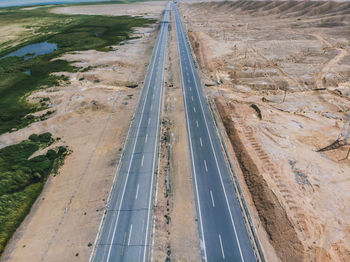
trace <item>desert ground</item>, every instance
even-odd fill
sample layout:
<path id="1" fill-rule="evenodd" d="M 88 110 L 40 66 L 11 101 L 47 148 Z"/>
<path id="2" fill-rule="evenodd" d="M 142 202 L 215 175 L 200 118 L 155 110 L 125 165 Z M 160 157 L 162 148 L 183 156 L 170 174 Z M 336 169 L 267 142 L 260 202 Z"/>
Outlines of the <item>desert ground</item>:
<path id="1" fill-rule="evenodd" d="M 114 179 L 117 166 L 127 134 L 150 58 L 158 28 L 158 23 L 145 28 L 136 28 L 134 33 L 138 38 L 127 41 L 122 45 L 114 46 L 111 52 L 100 52 L 92 50 L 66 54 L 60 59 L 66 59 L 82 69 L 74 73 L 59 72 L 58 74 L 69 76 L 69 83 L 35 92 L 28 97 L 28 101 L 35 101 L 45 97 L 51 98 L 49 108 L 56 111 L 49 119 L 34 123 L 27 127 L 16 132 L 6 133 L 0 136 L 1 147 L 17 143 L 34 133 L 51 132 L 54 137 L 61 137 L 60 144 L 65 145 L 71 150 L 71 154 L 67 157 L 58 175 L 49 178 L 42 193 L 35 203 L 30 213 L 15 233 L 2 257 L 2 261 L 88 261 L 91 251 L 105 207 L 111 185 Z M 160 7 L 148 11 L 152 17 L 159 18 L 165 3 L 158 3 Z M 138 9 L 138 4 L 129 6 L 135 14 L 143 15 L 145 8 Z M 111 5 L 107 10 L 118 9 L 118 5 Z M 94 6 L 94 10 L 102 15 L 101 10 Z M 118 10 L 117 15 L 128 14 Z"/>
<path id="2" fill-rule="evenodd" d="M 268 261 L 350 261 L 350 157 L 346 158 L 349 150 L 346 138 L 350 131 L 350 84 L 348 80 L 350 73 L 349 41 L 350 17 L 350 3 L 305 1 L 237 1 L 224 2 L 181 3 L 180 8 L 201 73 L 201 77 L 210 101 L 215 105 L 223 123 L 233 153 L 232 158 L 236 160 L 241 169 L 240 181 L 251 210 L 252 217 Z"/>
<path id="3" fill-rule="evenodd" d="M 349 153 L 350 133 L 350 58 L 349 54 L 350 4 L 345 2 L 259 1 L 206 2 L 194 1 L 179 4 L 199 69 L 201 78 L 208 100 L 219 123 L 230 156 L 237 169 L 237 175 L 267 261 L 350 261 L 350 158 Z M 88 261 L 92 249 L 121 154 L 150 58 L 158 28 L 157 22 L 146 28 L 135 28 L 135 36 L 139 37 L 112 48 L 108 53 L 91 50 L 65 54 L 61 57 L 81 69 L 73 73 L 61 72 L 56 74 L 66 76 L 70 79 L 61 85 L 36 91 L 28 97 L 28 101 L 36 102 L 44 98 L 50 98 L 49 110 L 56 111 L 47 120 L 36 122 L 18 131 L 0 135 L 0 148 L 18 143 L 33 133 L 51 132 L 53 136 L 62 138 L 54 144 L 67 146 L 71 150 L 58 174 L 49 178 L 42 193 L 29 214 L 15 233 L 0 261 Z M 155 224 L 153 256 L 155 261 L 200 261 L 200 253 L 194 199 L 188 154 L 186 130 L 174 26 L 173 21 L 170 26 L 166 72 L 166 87 L 163 112 L 160 163 L 155 214 Z M 131 4 L 106 4 L 52 8 L 53 13 L 99 15 L 128 15 L 159 19 L 166 2 L 146 2 Z M 14 46 L 36 33 L 34 24 L 31 28 L 23 20 L 20 25 L 0 24 L 0 49 Z"/>
<path id="4" fill-rule="evenodd" d="M 64 7 L 60 7 L 52 9 L 52 13 L 67 14 L 75 14 L 98 15 L 108 15 L 119 16 L 123 15 L 136 16 L 141 16 L 147 18 L 158 18 L 160 13 L 164 10 L 165 4 L 161 1 L 151 1 L 147 2 L 137 2 L 133 4 L 110 4 L 90 5 L 76 6 Z"/>

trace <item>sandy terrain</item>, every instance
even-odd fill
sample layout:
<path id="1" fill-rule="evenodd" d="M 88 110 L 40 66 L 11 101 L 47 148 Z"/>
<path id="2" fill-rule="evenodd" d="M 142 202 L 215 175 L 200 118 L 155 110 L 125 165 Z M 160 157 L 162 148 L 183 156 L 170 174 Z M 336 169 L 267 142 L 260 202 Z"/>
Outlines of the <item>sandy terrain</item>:
<path id="1" fill-rule="evenodd" d="M 111 4 L 89 5 L 84 5 L 65 7 L 55 7 L 51 9 L 53 13 L 61 14 L 68 14 L 104 15 L 119 16 L 123 15 L 140 16 L 147 18 L 151 18 L 158 19 L 165 7 L 167 1 L 154 1 L 150 2 L 127 4 Z M 64 17 L 60 19 L 44 16 L 46 17 L 21 17 L 21 19 L 0 23 L 0 45 L 1 49 L 12 47 L 36 37 L 43 33 L 37 29 L 44 25 L 50 26 L 56 24 L 66 24 L 71 22 L 70 17 Z M 25 7 L 21 10 L 31 10 L 41 8 L 43 6 L 37 6 L 33 7 Z M 49 5 L 45 7 L 51 7 Z M 2 11 L 0 10 L 0 15 Z"/>
<path id="2" fill-rule="evenodd" d="M 181 9 L 197 59 L 202 70 L 202 82 L 211 86 L 206 90 L 210 98 L 214 99 L 243 174 L 241 182 L 250 194 L 246 196 L 253 204 L 251 210 L 256 226 L 264 228 L 265 232 L 258 231 L 265 250 L 271 251 L 271 245 L 276 253 L 268 256 L 270 261 L 350 261 L 350 255 L 350 159 L 345 159 L 350 145 L 322 152 L 316 151 L 333 143 L 341 133 L 350 112 L 350 92 L 348 79 L 350 74 L 349 41 L 350 4 L 330 2 L 292 2 L 237 1 L 227 2 L 181 4 Z"/>
<path id="3" fill-rule="evenodd" d="M 196 220 L 196 214 L 188 147 L 187 135 L 179 66 L 175 27 L 174 21 L 172 20 L 168 43 L 168 50 L 166 78 L 167 86 L 165 92 L 163 116 L 163 124 L 161 156 L 161 170 L 158 181 L 158 189 L 155 238 L 154 243 L 154 261 L 200 261 L 201 256 L 199 247 L 198 226 Z"/>
<path id="4" fill-rule="evenodd" d="M 0 136 L 0 145 L 4 146 L 16 143 L 27 138 L 31 133 L 51 132 L 54 137 L 61 137 L 60 143 L 69 147 L 72 152 L 66 159 L 57 176 L 49 178 L 43 192 L 26 218 L 11 240 L 3 256 L 1 261 L 88 261 L 92 247 L 88 244 L 94 242 L 119 160 L 129 126 L 138 98 L 153 47 L 158 26 L 155 24 L 150 27 L 141 29 L 136 33 L 140 38 L 132 40 L 121 46 L 115 46 L 113 51 L 109 52 L 85 51 L 72 54 L 66 54 L 63 58 L 82 68 L 79 73 L 61 73 L 69 76 L 71 83 L 42 90 L 31 95 L 28 99 L 35 100 L 45 97 L 50 98 L 51 103 L 50 110 L 57 111 L 48 120 L 34 123 L 28 127 L 15 132 Z M 130 85 L 139 85 L 135 88 L 129 88 Z M 90 65 L 90 70 L 84 71 Z"/>
<path id="5" fill-rule="evenodd" d="M 149 2 L 142 2 L 131 4 L 114 4 L 92 5 L 87 5 L 64 7 L 60 7 L 52 9 L 52 13 L 69 14 L 75 14 L 98 15 L 112 15 L 117 16 L 121 15 L 138 16 L 142 16 L 146 18 L 158 18 L 164 9 L 167 2 L 165 1 L 151 1 Z"/>

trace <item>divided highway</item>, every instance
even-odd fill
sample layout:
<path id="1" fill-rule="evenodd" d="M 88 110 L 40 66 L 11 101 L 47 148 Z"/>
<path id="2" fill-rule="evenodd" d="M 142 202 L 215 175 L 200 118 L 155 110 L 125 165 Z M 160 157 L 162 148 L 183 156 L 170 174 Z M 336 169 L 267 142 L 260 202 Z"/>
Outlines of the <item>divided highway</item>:
<path id="1" fill-rule="evenodd" d="M 202 256 L 202 261 L 256 261 L 252 246 L 248 234 L 226 162 L 225 161 L 221 146 L 202 90 L 201 83 L 192 58 L 190 49 L 182 24 L 179 12 L 176 5 L 174 5 L 175 20 L 180 64 L 188 136 L 194 188 L 201 248 Z"/>
<path id="2" fill-rule="evenodd" d="M 148 70 L 134 119 L 131 125 L 119 168 L 117 179 L 111 191 L 106 214 L 103 218 L 97 241 L 89 261 L 103 262 L 112 261 L 151 261 L 153 220 L 152 215 L 155 187 L 155 177 L 157 173 L 160 121 L 164 84 L 164 74 L 170 5 L 167 4 Z"/>

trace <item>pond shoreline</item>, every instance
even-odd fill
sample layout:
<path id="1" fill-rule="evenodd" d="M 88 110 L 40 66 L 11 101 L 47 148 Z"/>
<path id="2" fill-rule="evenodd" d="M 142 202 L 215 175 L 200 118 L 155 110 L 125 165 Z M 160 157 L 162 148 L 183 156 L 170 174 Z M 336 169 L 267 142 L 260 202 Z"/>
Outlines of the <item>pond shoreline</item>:
<path id="1" fill-rule="evenodd" d="M 57 44 L 45 41 L 43 42 L 26 45 L 14 51 L 9 54 L 2 57 L 0 57 L 0 60 L 10 57 L 14 56 L 19 57 L 23 57 L 24 61 L 35 57 L 41 55 L 46 55 L 51 53 L 57 50 Z"/>

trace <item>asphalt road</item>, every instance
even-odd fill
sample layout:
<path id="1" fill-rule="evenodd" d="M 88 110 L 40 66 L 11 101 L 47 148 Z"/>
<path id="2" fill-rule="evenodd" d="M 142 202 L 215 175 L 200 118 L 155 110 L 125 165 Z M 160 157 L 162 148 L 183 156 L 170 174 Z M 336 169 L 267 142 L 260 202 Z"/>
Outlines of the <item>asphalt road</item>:
<path id="1" fill-rule="evenodd" d="M 187 128 L 195 196 L 202 257 L 202 261 L 256 261 L 251 242 L 250 241 L 230 175 L 214 125 L 202 90 L 201 83 L 192 58 L 190 49 L 177 7 L 174 5 L 175 20 L 183 91 L 183 95 L 185 107 Z"/>
<path id="2" fill-rule="evenodd" d="M 155 187 L 155 177 L 157 172 L 160 123 L 164 84 L 164 72 L 170 5 L 168 4 L 165 11 L 152 56 L 136 112 L 129 131 L 128 139 L 125 146 L 118 172 L 118 176 L 110 195 L 107 212 L 104 217 L 96 244 L 90 260 L 98 262 L 111 261 L 151 261 L 151 256 L 153 221 L 152 215 Z"/>

